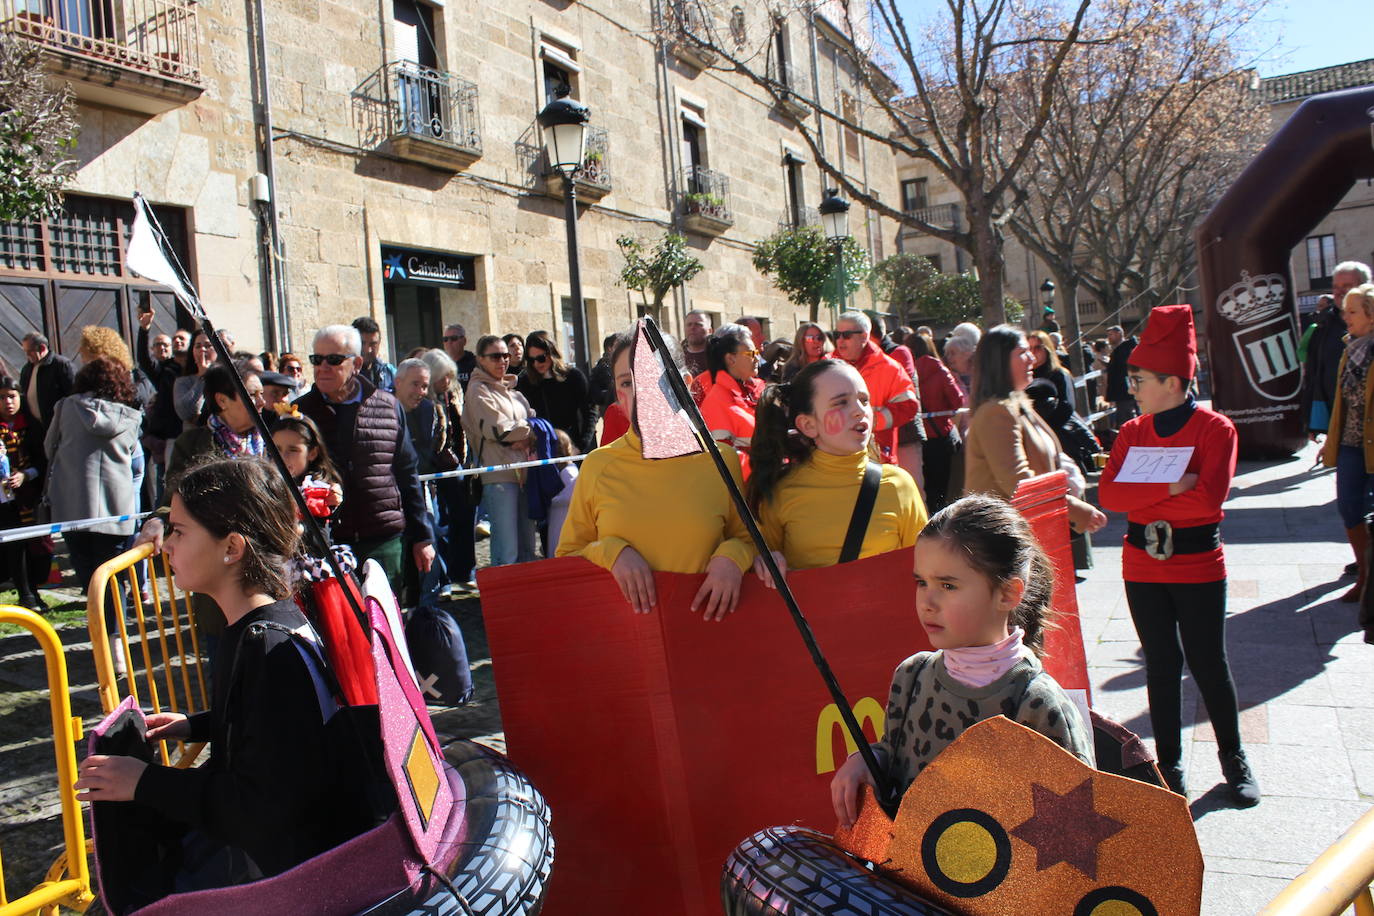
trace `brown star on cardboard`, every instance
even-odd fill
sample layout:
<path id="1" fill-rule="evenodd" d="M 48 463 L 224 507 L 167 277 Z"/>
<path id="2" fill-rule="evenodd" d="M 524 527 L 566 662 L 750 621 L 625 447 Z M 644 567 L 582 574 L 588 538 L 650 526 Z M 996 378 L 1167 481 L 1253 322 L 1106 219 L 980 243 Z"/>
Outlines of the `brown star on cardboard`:
<path id="1" fill-rule="evenodd" d="M 1060 862 L 1069 864 L 1091 879 L 1096 880 L 1098 844 L 1125 828 L 1124 824 L 1093 809 L 1093 778 L 1089 778 L 1063 796 L 1039 784 L 1032 783 L 1034 816 L 1009 832 L 1036 849 L 1037 871 L 1043 871 Z"/>

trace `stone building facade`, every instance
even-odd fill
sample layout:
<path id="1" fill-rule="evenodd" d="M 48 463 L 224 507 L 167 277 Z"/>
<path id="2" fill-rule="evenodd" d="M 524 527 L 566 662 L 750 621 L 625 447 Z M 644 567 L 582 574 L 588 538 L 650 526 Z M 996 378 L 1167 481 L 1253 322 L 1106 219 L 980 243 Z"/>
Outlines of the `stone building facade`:
<path id="1" fill-rule="evenodd" d="M 473 341 L 480 333 L 550 329 L 582 363 L 597 357 L 603 335 L 624 328 L 639 311 L 640 297 L 619 285 L 617 237 L 628 232 L 653 241 L 670 227 L 684 232 L 705 269 L 670 301 L 664 323 L 676 330 L 689 306 L 728 320 L 747 314 L 765 318 L 771 336 L 790 336 L 802 316 L 751 264 L 753 243 L 787 223 L 812 221 L 824 184 L 797 129 L 797 118 L 822 118 L 803 99 L 857 111 L 855 82 L 827 49 L 840 39 L 822 16 L 774 21 L 761 2 L 716 21 L 710 4 L 690 0 L 518 0 L 512 3 L 332 0 L 102 0 L 0 0 L 0 26 L 45 46 L 49 69 L 76 89 L 80 113 L 79 165 L 64 216 L 40 225 L 0 227 L 0 305 L 17 315 L 0 349 L 11 366 L 20 358 L 17 340 L 30 326 L 47 331 L 59 352 L 72 349 L 84 323 L 112 323 L 131 333 L 139 302 L 154 304 L 164 329 L 178 320 L 169 296 L 127 273 L 119 250 L 135 189 L 153 202 L 213 317 L 248 349 L 306 349 L 315 328 L 369 314 L 383 324 L 392 359 L 421 344 L 437 345 L 444 323 L 462 321 Z M 583 314 L 572 309 L 561 179 L 548 176 L 536 116 L 562 83 L 592 110 L 587 156 L 578 189 Z M 760 86 L 710 64 L 673 35 L 704 23 L 756 44 L 788 101 L 775 105 Z M 847 172 L 889 198 L 897 193 L 894 159 L 857 137 L 836 136 Z M 896 228 L 853 208 L 850 229 L 877 258 L 894 249 Z"/>

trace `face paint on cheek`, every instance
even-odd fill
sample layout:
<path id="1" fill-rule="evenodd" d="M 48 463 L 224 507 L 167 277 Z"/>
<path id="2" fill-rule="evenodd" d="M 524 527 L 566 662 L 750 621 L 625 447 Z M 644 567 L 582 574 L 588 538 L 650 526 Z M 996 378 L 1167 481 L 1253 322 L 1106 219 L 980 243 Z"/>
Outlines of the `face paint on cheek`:
<path id="1" fill-rule="evenodd" d="M 844 428 L 845 412 L 841 409 L 835 408 L 826 412 L 823 418 L 823 431 L 828 436 L 835 436 L 840 434 Z"/>

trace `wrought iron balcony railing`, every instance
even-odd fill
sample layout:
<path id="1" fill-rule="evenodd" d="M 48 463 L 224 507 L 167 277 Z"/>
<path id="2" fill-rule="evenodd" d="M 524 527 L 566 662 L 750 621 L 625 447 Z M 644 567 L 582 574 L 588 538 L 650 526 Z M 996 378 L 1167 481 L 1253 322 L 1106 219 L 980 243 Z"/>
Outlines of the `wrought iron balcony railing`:
<path id="1" fill-rule="evenodd" d="M 906 208 L 905 212 L 908 216 L 936 227 L 951 229 L 957 228 L 959 221 L 959 205 L 951 203 L 914 208 Z M 907 227 L 907 231 L 920 233 L 920 230 L 913 227 Z"/>
<path id="2" fill-rule="evenodd" d="M 401 155 L 449 167 L 460 167 L 482 155 L 477 85 L 449 74 L 405 60 L 384 65 L 368 77 L 353 93 L 362 145 L 375 147 L 389 140 Z"/>
<path id="3" fill-rule="evenodd" d="M 778 229 L 800 228 L 807 226 L 819 226 L 820 222 L 819 213 L 816 207 L 802 206 L 799 211 L 790 207 L 784 211 L 778 222 Z"/>
<path id="4" fill-rule="evenodd" d="M 731 209 L 729 179 L 724 174 L 699 166 L 689 166 L 684 170 L 681 199 L 684 216 L 698 215 L 720 223 L 733 224 L 734 219 Z"/>
<path id="5" fill-rule="evenodd" d="M 0 0 L 0 26 L 5 32 L 36 41 L 60 55 L 178 81 L 200 88 L 198 12 L 195 0 Z"/>

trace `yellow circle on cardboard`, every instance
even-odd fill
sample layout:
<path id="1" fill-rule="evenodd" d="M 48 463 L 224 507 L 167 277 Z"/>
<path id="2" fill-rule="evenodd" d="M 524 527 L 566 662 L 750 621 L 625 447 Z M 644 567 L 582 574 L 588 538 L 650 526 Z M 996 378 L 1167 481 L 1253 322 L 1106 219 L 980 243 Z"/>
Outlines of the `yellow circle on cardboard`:
<path id="1" fill-rule="evenodd" d="M 961 821 L 951 825 L 941 833 L 936 843 L 936 862 L 943 875 L 949 879 L 962 884 L 971 884 L 982 880 L 988 876 L 997 863 L 997 843 L 986 827 L 972 821 Z M 1118 916 L 1110 911 L 1099 912 L 1095 910 L 1092 916 Z"/>

